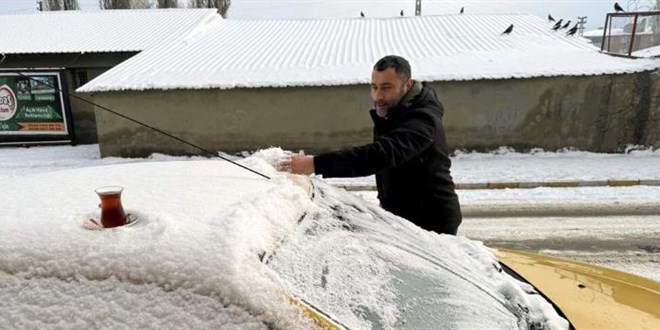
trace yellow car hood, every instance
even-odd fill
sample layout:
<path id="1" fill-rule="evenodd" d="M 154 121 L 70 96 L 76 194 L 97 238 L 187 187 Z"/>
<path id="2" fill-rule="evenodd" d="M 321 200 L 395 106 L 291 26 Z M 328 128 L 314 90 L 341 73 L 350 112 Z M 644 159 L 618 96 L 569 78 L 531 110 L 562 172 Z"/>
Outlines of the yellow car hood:
<path id="1" fill-rule="evenodd" d="M 530 253 L 505 249 L 496 249 L 500 262 L 527 280 L 557 306 L 576 329 L 660 329 L 660 283 L 652 280 L 598 266 Z"/>

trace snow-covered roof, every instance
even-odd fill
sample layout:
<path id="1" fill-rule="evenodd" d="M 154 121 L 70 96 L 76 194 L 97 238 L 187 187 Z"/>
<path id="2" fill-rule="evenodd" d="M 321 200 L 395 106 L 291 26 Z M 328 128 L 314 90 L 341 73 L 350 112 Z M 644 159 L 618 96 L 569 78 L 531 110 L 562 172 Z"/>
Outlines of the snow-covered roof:
<path id="1" fill-rule="evenodd" d="M 604 30 L 601 28 L 598 29 L 590 30 L 584 32 L 583 35 L 585 37 L 602 37 L 603 35 Z M 623 29 L 621 28 L 614 28 L 611 30 L 611 34 L 614 35 L 623 34 Z"/>
<path id="2" fill-rule="evenodd" d="M 612 57 L 602 54 L 586 39 L 566 36 L 563 31 L 551 31 L 551 23 L 532 15 L 515 14 L 511 15 L 449 15 L 412 17 L 297 20 L 224 20 L 204 33 L 166 46 L 149 49 L 117 66 L 80 88 L 78 92 L 160 89 L 187 89 L 343 85 L 368 83 L 373 65 L 379 58 L 389 54 L 399 54 L 409 59 L 413 68 L 413 77 L 428 81 L 521 78 L 544 76 L 609 74 L 642 71 L 658 67 L 660 62 L 632 60 Z M 511 24 L 515 24 L 511 35 L 500 35 Z"/>
<path id="3" fill-rule="evenodd" d="M 158 10 L 114 10 L 92 11 L 52 11 L 35 14 L 15 15 L 0 15 L 0 22 L 2 22 L 2 33 L 0 45 L 0 54 L 82 53 L 111 52 L 140 51 L 158 45 L 166 44 L 165 40 L 171 40 L 179 36 L 187 36 L 193 34 L 208 24 L 223 20 L 215 9 L 160 9 Z"/>
<path id="4" fill-rule="evenodd" d="M 631 36 L 633 32 L 627 31 L 622 28 L 613 28 L 610 30 L 608 30 L 607 35 L 616 36 Z M 584 37 L 603 37 L 604 30 L 602 28 L 598 29 L 586 31 L 583 34 Z M 646 30 L 637 30 L 636 35 L 648 35 L 654 33 L 650 27 Z"/>
<path id="5" fill-rule="evenodd" d="M 655 57 L 660 56 L 660 45 L 659 45 L 657 46 L 656 46 L 639 50 L 632 53 L 632 56 L 639 57 Z"/>

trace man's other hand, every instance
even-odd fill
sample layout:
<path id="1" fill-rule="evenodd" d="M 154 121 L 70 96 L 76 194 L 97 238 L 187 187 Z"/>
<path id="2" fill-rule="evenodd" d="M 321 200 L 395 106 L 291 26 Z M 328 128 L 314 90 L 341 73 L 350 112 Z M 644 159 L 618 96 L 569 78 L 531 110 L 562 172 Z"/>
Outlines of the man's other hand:
<path id="1" fill-rule="evenodd" d="M 313 156 L 297 155 L 292 155 L 290 160 L 285 160 L 280 164 L 279 169 L 290 172 L 294 174 L 298 174 L 307 175 L 313 174 L 315 170 L 314 165 L 314 160 Z"/>

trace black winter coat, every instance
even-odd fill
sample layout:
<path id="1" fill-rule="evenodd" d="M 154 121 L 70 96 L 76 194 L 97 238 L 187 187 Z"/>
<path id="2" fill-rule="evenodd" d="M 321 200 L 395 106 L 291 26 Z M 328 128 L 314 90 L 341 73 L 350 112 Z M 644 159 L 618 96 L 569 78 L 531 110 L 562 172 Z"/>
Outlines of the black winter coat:
<path id="1" fill-rule="evenodd" d="M 314 158 L 315 172 L 326 177 L 351 177 L 375 174 L 378 188 L 378 197 L 383 208 L 410 221 L 427 230 L 455 235 L 462 218 L 459 202 L 454 190 L 454 185 L 450 172 L 451 161 L 448 156 L 446 141 L 442 120 L 444 109 L 432 88 L 425 84 L 420 92 L 412 97 L 403 97 L 409 101 L 403 101 L 388 113 L 387 119 L 378 117 L 375 110 L 370 111 L 374 124 L 374 138 L 373 143 L 335 152 L 320 154 Z"/>

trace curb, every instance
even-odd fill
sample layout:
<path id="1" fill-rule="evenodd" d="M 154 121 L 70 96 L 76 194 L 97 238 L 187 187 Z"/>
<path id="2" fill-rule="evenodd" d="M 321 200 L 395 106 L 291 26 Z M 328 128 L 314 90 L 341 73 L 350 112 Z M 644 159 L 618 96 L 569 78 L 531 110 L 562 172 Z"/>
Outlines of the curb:
<path id="1" fill-rule="evenodd" d="M 498 182 L 476 183 L 459 183 L 455 184 L 455 189 L 460 190 L 493 189 L 528 189 L 542 187 L 561 188 L 584 187 L 618 187 L 641 186 L 660 186 L 660 179 L 624 180 L 613 179 L 609 180 L 575 181 L 559 181 L 537 182 Z M 343 185 L 339 184 L 333 186 L 350 191 L 376 191 L 376 185 Z"/>
<path id="2" fill-rule="evenodd" d="M 469 204 L 461 205 L 461 210 L 464 218 L 487 218 L 510 217 L 537 217 L 542 216 L 547 217 L 551 216 L 560 217 L 582 217 L 589 216 L 593 217 L 606 216 L 655 216 L 660 215 L 660 204 L 654 203 L 627 203 L 619 204 L 597 203 L 567 203 L 563 204 L 551 203 L 534 203 L 528 204 L 513 203 L 509 204 Z"/>

